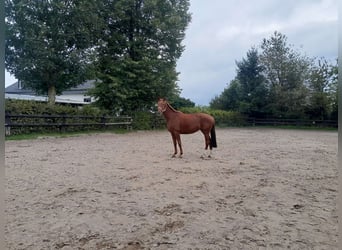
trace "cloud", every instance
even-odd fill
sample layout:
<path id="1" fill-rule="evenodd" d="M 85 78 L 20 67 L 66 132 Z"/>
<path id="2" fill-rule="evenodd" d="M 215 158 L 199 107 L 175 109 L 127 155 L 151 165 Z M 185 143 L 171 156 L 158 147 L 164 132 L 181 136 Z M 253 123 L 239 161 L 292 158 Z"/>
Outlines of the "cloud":
<path id="1" fill-rule="evenodd" d="M 337 0 L 291 0 L 285 1 L 263 0 L 256 1 L 218 0 L 209 1 L 191 0 L 192 22 L 187 30 L 184 44 L 186 48 L 176 68 L 180 72 L 179 83 L 183 96 L 192 100 L 201 105 L 208 105 L 210 100 L 216 95 L 220 94 L 227 85 L 236 76 L 236 61 L 240 61 L 251 47 L 260 45 L 263 38 L 269 38 L 276 30 L 287 36 L 289 44 L 293 45 L 309 57 L 323 57 L 332 58 L 337 57 Z"/>

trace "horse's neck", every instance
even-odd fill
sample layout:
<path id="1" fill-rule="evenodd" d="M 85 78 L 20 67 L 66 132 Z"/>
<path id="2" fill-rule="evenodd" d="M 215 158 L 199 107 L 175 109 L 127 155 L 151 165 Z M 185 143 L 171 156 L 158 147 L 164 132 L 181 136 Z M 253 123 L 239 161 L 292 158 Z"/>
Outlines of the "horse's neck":
<path id="1" fill-rule="evenodd" d="M 164 113 L 163 113 L 165 118 L 166 118 L 167 121 L 175 117 L 180 113 L 182 112 L 178 111 L 172 107 L 169 103 L 167 103 L 167 107 Z"/>
<path id="2" fill-rule="evenodd" d="M 176 113 L 179 113 L 181 111 L 178 111 L 174 108 L 168 103 L 167 102 L 167 107 L 171 110 Z"/>

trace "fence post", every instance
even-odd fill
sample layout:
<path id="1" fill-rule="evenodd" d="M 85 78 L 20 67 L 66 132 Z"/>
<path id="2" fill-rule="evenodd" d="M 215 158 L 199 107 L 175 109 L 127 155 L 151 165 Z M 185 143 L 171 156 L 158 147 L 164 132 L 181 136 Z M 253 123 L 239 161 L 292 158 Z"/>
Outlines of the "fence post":
<path id="1" fill-rule="evenodd" d="M 133 117 L 132 119 L 132 117 L 128 117 L 128 122 L 130 122 L 130 124 L 127 124 L 127 130 L 132 130 Z"/>
<path id="2" fill-rule="evenodd" d="M 5 134 L 6 136 L 10 136 L 11 134 L 11 119 L 10 114 L 6 112 L 5 117 Z"/>
<path id="3" fill-rule="evenodd" d="M 155 130 L 157 126 L 157 118 L 155 113 L 153 112 L 150 117 L 151 117 L 151 125 L 150 125 L 153 130 Z"/>
<path id="4" fill-rule="evenodd" d="M 106 119 L 105 115 L 102 115 L 101 120 L 102 121 L 100 121 L 102 125 L 102 129 L 104 130 L 106 126 L 105 127 Z"/>
<path id="5" fill-rule="evenodd" d="M 66 115 L 64 112 L 62 115 L 62 122 L 60 126 L 59 127 L 60 133 L 64 131 L 64 127 L 67 127 L 65 126 L 66 124 Z"/>

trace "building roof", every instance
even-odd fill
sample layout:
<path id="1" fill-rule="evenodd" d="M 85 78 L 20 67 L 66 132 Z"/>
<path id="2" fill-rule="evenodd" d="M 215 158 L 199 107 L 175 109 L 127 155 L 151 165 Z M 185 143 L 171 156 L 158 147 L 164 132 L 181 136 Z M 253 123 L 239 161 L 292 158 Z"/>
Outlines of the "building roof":
<path id="1" fill-rule="evenodd" d="M 95 80 L 88 80 L 83 83 L 75 87 L 70 88 L 69 90 L 63 91 L 61 95 L 80 94 L 84 94 L 90 89 L 94 87 Z M 22 87 L 21 86 L 19 81 L 5 88 L 5 93 L 9 94 L 28 95 L 34 95 L 35 97 L 36 93 L 33 90 Z"/>
<path id="2" fill-rule="evenodd" d="M 85 98 L 88 90 L 94 87 L 95 80 L 88 80 L 83 83 L 66 91 L 62 92 L 62 94 L 56 96 L 56 103 L 84 104 L 88 104 L 93 101 L 92 97 L 90 102 L 85 100 L 90 97 Z M 29 89 L 21 88 L 20 82 L 17 82 L 5 88 L 5 99 L 15 99 L 26 100 L 43 101 L 47 101 L 47 96 L 39 96 L 33 91 Z"/>
<path id="3" fill-rule="evenodd" d="M 21 95 L 15 94 L 9 94 L 5 93 L 5 99 L 9 99 L 24 100 L 34 101 L 47 102 L 48 100 L 48 98 L 43 96 L 29 95 L 25 95 L 19 94 Z M 56 96 L 56 100 L 55 101 L 56 103 L 75 104 L 89 104 L 92 102 L 87 102 L 74 98 L 69 98 L 66 96 Z"/>

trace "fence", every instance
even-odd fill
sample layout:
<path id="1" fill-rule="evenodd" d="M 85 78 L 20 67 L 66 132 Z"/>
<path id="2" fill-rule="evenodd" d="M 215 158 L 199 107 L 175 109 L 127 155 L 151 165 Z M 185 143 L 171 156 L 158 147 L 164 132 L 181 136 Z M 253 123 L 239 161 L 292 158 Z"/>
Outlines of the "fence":
<path id="1" fill-rule="evenodd" d="M 5 129 L 6 135 L 16 134 L 21 133 L 26 133 L 35 131 L 39 132 L 55 130 L 57 129 L 60 132 L 67 130 L 73 130 L 103 128 L 107 128 L 113 126 L 123 127 L 127 129 L 131 129 L 132 124 L 133 120 L 131 116 L 120 116 L 116 117 L 102 116 L 94 117 L 96 116 L 82 116 L 60 115 L 36 115 L 18 114 L 14 115 L 10 114 L 5 114 Z"/>
<path id="2" fill-rule="evenodd" d="M 247 119 L 247 123 L 248 125 L 257 126 L 287 126 L 308 127 L 326 127 L 337 128 L 338 126 L 338 122 L 333 120 L 307 120 L 287 119 L 265 119 L 249 118 Z"/>
<path id="3" fill-rule="evenodd" d="M 6 135 L 36 132 L 44 132 L 57 131 L 61 132 L 66 131 L 76 131 L 94 129 L 103 129 L 111 127 L 130 129 L 134 128 L 140 130 L 166 128 L 165 120 L 161 115 L 143 112 L 133 114 L 133 116 L 94 116 L 60 115 L 53 115 L 43 114 L 39 115 L 17 114 L 6 114 L 5 119 L 5 127 Z M 245 124 L 249 126 L 281 126 L 314 127 L 326 127 L 337 128 L 338 124 L 337 121 L 331 120 L 314 120 L 280 119 L 268 119 L 248 118 Z"/>

